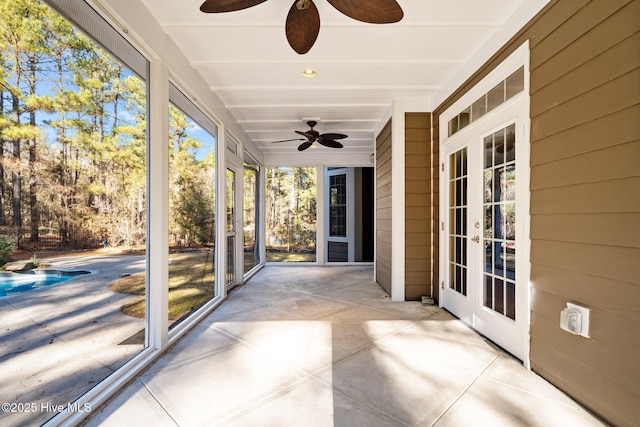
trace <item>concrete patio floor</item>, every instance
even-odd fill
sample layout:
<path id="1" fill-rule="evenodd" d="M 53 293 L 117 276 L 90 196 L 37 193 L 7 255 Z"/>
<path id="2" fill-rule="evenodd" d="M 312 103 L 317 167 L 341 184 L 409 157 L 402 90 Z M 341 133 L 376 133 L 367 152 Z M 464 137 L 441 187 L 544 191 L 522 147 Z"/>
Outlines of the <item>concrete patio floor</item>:
<path id="1" fill-rule="evenodd" d="M 89 270 L 94 274 L 78 276 L 67 282 L 10 296 L 0 299 L 0 403 L 31 405 L 36 410 L 0 411 L 0 426 L 38 426 L 57 414 L 49 405 L 64 405 L 74 401 L 116 370 L 144 348 L 143 344 L 127 344 L 122 342 L 144 328 L 144 320 L 123 315 L 119 307 L 133 297 L 108 290 L 106 285 L 122 275 L 145 271 L 145 257 L 136 255 L 118 256 L 93 256 L 81 255 L 41 260 L 53 268 Z"/>
<path id="2" fill-rule="evenodd" d="M 604 424 L 567 396 L 442 309 L 422 306 L 419 302 L 393 302 L 372 279 L 372 267 L 294 267 L 268 266 L 246 284 L 233 290 L 226 301 L 105 406 L 94 411 L 86 425 L 93 426 L 153 425 L 158 426 L 452 426 L 599 426 Z"/>

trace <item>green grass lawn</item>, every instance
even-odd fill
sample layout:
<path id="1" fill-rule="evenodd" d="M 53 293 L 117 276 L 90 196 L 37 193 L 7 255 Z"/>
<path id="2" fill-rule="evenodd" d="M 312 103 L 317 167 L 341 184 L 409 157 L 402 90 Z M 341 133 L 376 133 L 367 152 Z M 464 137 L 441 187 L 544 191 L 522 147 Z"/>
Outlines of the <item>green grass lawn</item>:
<path id="1" fill-rule="evenodd" d="M 202 252 L 188 252 L 171 254 L 169 268 L 169 321 L 176 321 L 199 307 L 215 296 L 213 252 L 204 251 Z M 120 293 L 135 295 L 140 297 L 120 307 L 123 313 L 138 318 L 144 318 L 146 313 L 145 292 L 145 273 L 140 273 L 121 278 L 109 284 L 108 289 Z"/>
<path id="2" fill-rule="evenodd" d="M 316 253 L 295 252 L 275 251 L 271 251 L 267 250 L 266 255 L 266 262 L 314 262 L 316 261 Z"/>
<path id="3" fill-rule="evenodd" d="M 213 252 L 207 251 L 200 252 L 187 252 L 170 254 L 169 275 L 169 321 L 173 322 L 180 319 L 195 310 L 215 296 Z M 108 289 L 115 292 L 139 296 L 134 300 L 121 306 L 122 313 L 137 318 L 145 318 L 146 313 L 145 284 L 146 273 L 138 273 L 116 280 L 108 285 Z M 315 262 L 316 258 L 315 253 L 267 251 L 267 262 Z M 252 266 L 252 259 L 244 261 Z"/>

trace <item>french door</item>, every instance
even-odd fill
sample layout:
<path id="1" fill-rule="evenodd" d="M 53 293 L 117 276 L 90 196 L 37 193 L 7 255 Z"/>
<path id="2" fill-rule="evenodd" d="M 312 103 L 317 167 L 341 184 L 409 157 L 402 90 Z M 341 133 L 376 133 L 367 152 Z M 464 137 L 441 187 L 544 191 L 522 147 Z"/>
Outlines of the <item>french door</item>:
<path id="1" fill-rule="evenodd" d="M 227 243 L 226 266 L 226 273 L 225 286 L 230 287 L 236 284 L 236 251 L 237 221 L 237 212 L 236 208 L 237 204 L 236 185 L 236 171 L 232 168 L 228 166 L 226 173 L 226 206 L 227 210 L 226 221 L 226 235 Z"/>
<path id="2" fill-rule="evenodd" d="M 353 169 L 347 168 L 327 168 L 326 173 L 325 188 L 326 193 L 325 198 L 327 202 L 325 212 L 327 220 L 326 236 L 327 242 L 327 249 L 326 261 L 331 262 L 354 262 L 355 247 L 355 227 L 354 196 Z"/>
<path id="3" fill-rule="evenodd" d="M 442 193 L 444 197 L 441 213 L 443 221 L 443 280 L 441 292 L 444 307 L 474 328 L 520 359 L 526 362 L 528 349 L 528 333 L 529 229 L 528 210 L 529 188 L 528 143 L 524 135 L 523 119 L 516 105 L 448 139 L 443 146 L 444 165 L 441 177 Z"/>

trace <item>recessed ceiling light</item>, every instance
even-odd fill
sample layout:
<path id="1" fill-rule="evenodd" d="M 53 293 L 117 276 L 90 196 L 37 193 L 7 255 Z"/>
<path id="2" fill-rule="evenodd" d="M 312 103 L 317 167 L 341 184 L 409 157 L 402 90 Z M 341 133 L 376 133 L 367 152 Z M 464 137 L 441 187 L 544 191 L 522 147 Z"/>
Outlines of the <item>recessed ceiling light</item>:
<path id="1" fill-rule="evenodd" d="M 303 76 L 306 77 L 312 78 L 317 76 L 317 72 L 314 70 L 309 68 L 305 70 L 302 73 Z"/>

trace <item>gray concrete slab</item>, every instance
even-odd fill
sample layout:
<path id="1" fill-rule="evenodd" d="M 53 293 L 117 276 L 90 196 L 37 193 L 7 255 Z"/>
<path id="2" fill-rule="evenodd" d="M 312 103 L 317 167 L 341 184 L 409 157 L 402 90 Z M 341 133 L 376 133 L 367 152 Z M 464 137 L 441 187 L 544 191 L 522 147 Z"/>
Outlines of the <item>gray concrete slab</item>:
<path id="1" fill-rule="evenodd" d="M 92 274 L 78 276 L 66 282 L 10 296 L 0 299 L 0 402 L 9 404 L 8 411 L 0 410 L 0 426 L 30 426 L 39 425 L 55 415 L 57 405 L 66 406 L 109 375 L 144 348 L 142 344 L 120 345 L 123 341 L 144 328 L 144 320 L 123 315 L 119 308 L 133 297 L 108 291 L 107 285 L 125 273 L 131 274 L 144 271 L 145 261 L 144 256 L 131 255 L 113 256 L 81 256 L 41 259 L 55 269 L 75 269 L 90 270 Z"/>
<path id="2" fill-rule="evenodd" d="M 145 416 L 161 425 L 210 426 L 435 426 L 489 425 L 494 426 L 599 426 L 604 425 L 570 398 L 444 310 L 415 302 L 397 303 L 391 301 L 372 280 L 372 267 L 286 267 L 268 266 L 247 284 L 232 292 L 229 298 L 113 401 L 95 411 L 87 422 L 88 426 L 134 425 Z M 253 292 L 262 296 L 268 288 L 269 298 L 247 297 Z"/>

